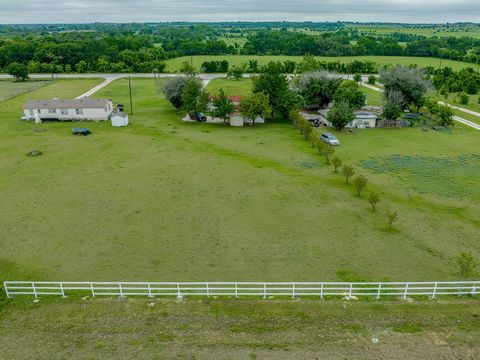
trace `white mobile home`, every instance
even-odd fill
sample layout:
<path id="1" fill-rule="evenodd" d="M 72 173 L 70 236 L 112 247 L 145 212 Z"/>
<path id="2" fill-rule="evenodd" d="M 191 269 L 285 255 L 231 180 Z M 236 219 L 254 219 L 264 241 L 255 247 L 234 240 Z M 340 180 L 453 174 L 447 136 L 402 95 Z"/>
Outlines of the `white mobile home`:
<path id="1" fill-rule="evenodd" d="M 111 100 L 105 99 L 100 99 L 82 98 L 80 99 L 64 100 L 60 99 L 46 100 L 34 100 L 28 101 L 23 105 L 24 116 L 26 120 L 35 120 L 35 122 L 40 122 L 44 120 L 75 121 L 89 120 L 96 121 L 101 121 L 108 120 L 113 111 L 113 104 Z"/>

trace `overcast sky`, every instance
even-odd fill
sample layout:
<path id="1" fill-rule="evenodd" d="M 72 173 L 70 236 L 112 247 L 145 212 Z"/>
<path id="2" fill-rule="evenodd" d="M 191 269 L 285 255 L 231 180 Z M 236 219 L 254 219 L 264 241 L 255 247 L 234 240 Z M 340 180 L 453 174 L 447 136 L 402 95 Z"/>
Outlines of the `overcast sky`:
<path id="1" fill-rule="evenodd" d="M 114 22 L 209 21 L 276 21 L 280 20 L 293 21 L 355 21 L 437 23 L 466 21 L 480 22 L 480 0 L 145 0 L 141 1 L 123 0 L 0 0 L 0 23 L 49 23 Z"/>

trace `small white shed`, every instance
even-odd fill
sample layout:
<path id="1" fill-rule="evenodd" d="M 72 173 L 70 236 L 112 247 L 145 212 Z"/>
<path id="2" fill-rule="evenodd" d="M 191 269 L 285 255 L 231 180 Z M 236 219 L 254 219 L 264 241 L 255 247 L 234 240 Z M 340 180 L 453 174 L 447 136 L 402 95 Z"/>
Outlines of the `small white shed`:
<path id="1" fill-rule="evenodd" d="M 123 112 L 116 112 L 112 114 L 111 118 L 111 122 L 112 126 L 117 127 L 122 127 L 127 126 L 129 122 L 128 116 L 129 115 Z"/>

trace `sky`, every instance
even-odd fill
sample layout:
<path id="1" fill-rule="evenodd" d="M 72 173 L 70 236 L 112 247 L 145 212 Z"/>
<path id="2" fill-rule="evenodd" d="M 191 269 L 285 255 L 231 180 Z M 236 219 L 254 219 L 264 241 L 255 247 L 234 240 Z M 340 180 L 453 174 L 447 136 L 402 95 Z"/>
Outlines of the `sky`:
<path id="1" fill-rule="evenodd" d="M 435 23 L 456 22 L 480 22 L 480 0 L 145 0 L 141 1 L 123 0 L 0 0 L 0 23 L 8 24 L 15 23 L 68 23 L 113 22 L 214 21 L 343 21 L 376 22 Z"/>

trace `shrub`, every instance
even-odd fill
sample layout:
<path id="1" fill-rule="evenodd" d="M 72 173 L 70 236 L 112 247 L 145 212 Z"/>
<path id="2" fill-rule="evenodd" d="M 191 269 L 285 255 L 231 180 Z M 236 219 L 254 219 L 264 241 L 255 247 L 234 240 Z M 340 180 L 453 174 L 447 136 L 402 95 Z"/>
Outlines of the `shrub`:
<path id="1" fill-rule="evenodd" d="M 374 85 L 374 83 L 375 85 L 377 80 L 376 76 L 372 75 L 371 74 L 368 78 L 368 84 Z"/>
<path id="2" fill-rule="evenodd" d="M 357 192 L 357 196 L 360 197 L 361 195 L 361 193 L 366 186 L 367 185 L 367 181 L 366 177 L 362 175 L 357 175 L 359 176 L 356 176 L 353 182 L 354 185 Z"/>
<path id="3" fill-rule="evenodd" d="M 328 144 L 327 144 L 319 139 L 315 139 L 314 141 L 314 145 L 315 145 L 320 155 L 324 156 L 327 165 L 330 164 L 330 160 L 333 155 L 335 151 L 334 147 Z"/>
<path id="4" fill-rule="evenodd" d="M 456 257 L 454 263 L 455 271 L 455 275 L 461 280 L 470 280 L 475 278 L 479 275 L 476 269 L 478 265 L 470 252 L 468 253 L 463 252 Z"/>
<path id="5" fill-rule="evenodd" d="M 464 92 L 463 92 L 459 94 L 459 103 L 463 105 L 468 105 L 469 101 L 470 101 L 470 97 Z"/>
<path id="6" fill-rule="evenodd" d="M 388 205 L 385 210 L 385 212 L 387 219 L 388 228 L 392 231 L 393 225 L 398 219 L 398 215 L 397 211 L 393 210 Z"/>
<path id="7" fill-rule="evenodd" d="M 339 157 L 335 156 L 334 156 L 331 161 L 333 165 L 335 170 L 334 169 L 335 173 L 338 173 L 338 168 L 342 165 L 342 161 Z"/>
<path id="8" fill-rule="evenodd" d="M 353 167 L 348 165 L 344 165 L 342 168 L 342 174 L 345 176 L 346 180 L 346 184 L 349 184 L 349 179 L 353 176 L 355 175 L 355 171 Z"/>
<path id="9" fill-rule="evenodd" d="M 376 210 L 376 206 L 380 200 L 380 198 L 378 194 L 373 192 L 371 192 L 369 196 L 368 200 L 372 207 L 372 211 L 375 212 Z"/>

